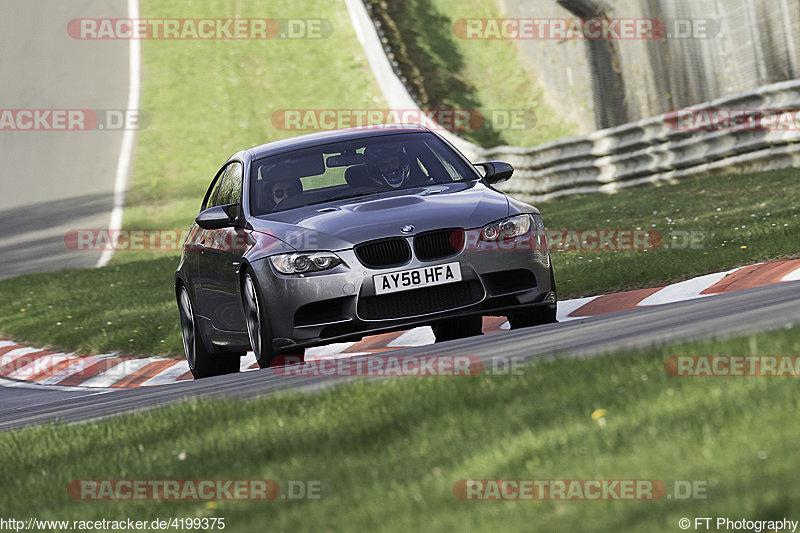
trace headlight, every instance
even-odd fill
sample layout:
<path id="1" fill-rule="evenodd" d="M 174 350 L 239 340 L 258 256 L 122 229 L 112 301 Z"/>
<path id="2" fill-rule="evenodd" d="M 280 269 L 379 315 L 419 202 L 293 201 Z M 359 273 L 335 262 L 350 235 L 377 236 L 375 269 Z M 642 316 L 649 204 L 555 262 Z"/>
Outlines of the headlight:
<path id="1" fill-rule="evenodd" d="M 284 274 L 292 274 L 322 271 L 332 268 L 342 262 L 340 258 L 333 252 L 314 252 L 312 253 L 292 253 L 273 256 L 269 258 L 273 266 L 280 272 Z"/>
<path id="2" fill-rule="evenodd" d="M 537 215 L 522 214 L 486 225 L 481 231 L 481 239 L 485 241 L 491 241 L 502 240 L 519 237 L 527 234 L 531 230 L 532 217 L 537 218 L 541 221 L 541 217 Z"/>

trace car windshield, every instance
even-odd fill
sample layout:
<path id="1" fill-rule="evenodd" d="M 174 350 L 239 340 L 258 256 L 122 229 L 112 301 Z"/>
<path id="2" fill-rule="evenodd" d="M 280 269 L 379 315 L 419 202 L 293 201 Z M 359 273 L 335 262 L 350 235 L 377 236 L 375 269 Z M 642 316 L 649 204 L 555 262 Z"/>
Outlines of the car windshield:
<path id="1" fill-rule="evenodd" d="M 445 143 L 431 133 L 410 133 L 351 140 L 321 145 L 272 156 L 255 161 L 251 169 L 250 191 L 251 213 L 256 216 L 313 204 L 364 196 L 379 192 L 478 179 L 479 175 Z"/>

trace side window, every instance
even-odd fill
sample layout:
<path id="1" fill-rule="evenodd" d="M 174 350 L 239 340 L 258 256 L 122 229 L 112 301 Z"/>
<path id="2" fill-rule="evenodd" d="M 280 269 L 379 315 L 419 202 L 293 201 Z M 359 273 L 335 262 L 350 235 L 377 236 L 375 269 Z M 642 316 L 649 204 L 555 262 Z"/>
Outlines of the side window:
<path id="1" fill-rule="evenodd" d="M 243 172 L 241 163 L 235 162 L 228 165 L 218 179 L 209 197 L 206 208 L 231 204 L 237 204 L 241 201 L 242 181 Z"/>
<path id="2" fill-rule="evenodd" d="M 464 178 L 442 154 L 438 151 L 436 147 L 429 145 L 431 144 L 426 143 L 431 152 L 435 155 L 438 161 L 442 165 L 452 181 L 460 181 L 464 179 Z"/>

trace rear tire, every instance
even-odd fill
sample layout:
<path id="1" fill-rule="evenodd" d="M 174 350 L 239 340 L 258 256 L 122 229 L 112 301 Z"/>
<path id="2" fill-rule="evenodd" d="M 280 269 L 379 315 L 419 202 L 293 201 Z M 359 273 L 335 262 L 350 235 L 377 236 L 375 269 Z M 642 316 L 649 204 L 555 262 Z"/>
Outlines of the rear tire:
<path id="1" fill-rule="evenodd" d="M 239 372 L 240 365 L 240 356 L 236 354 L 214 354 L 206 349 L 204 339 L 198 326 L 196 317 L 188 291 L 184 284 L 179 285 L 177 297 L 184 348 L 189 368 L 195 379 Z"/>
<path id="2" fill-rule="evenodd" d="M 287 357 L 290 364 L 304 363 L 304 348 L 277 354 L 273 346 L 273 338 L 272 329 L 265 311 L 264 300 L 259 289 L 255 276 L 252 271 L 248 269 L 245 274 L 242 284 L 242 295 L 245 320 L 252 349 L 259 367 L 263 369 L 276 366 L 284 366 L 287 362 Z"/>
<path id="3" fill-rule="evenodd" d="M 433 325 L 432 327 L 437 343 L 467 337 L 482 335 L 482 315 L 475 315 L 464 317 L 441 320 Z"/>

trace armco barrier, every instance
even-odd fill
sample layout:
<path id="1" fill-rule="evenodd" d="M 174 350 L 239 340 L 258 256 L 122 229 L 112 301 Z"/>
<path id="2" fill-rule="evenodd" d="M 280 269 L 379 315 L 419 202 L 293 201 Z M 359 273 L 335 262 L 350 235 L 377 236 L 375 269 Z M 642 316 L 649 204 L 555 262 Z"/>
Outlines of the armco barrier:
<path id="1" fill-rule="evenodd" d="M 505 160 L 515 166 L 515 179 L 508 182 L 504 190 L 520 198 L 535 201 L 571 194 L 595 192 L 611 192 L 619 188 L 651 182 L 681 178 L 728 170 L 735 171 L 762 170 L 800 166 L 800 131 L 739 130 L 681 131 L 668 128 L 665 114 L 640 121 L 530 148 L 504 146 L 480 150 L 480 158 Z M 800 109 L 800 79 L 771 85 L 752 91 L 719 99 L 689 108 L 693 110 L 716 109 Z"/>
<path id="2" fill-rule="evenodd" d="M 599 192 L 613 192 L 621 188 L 643 184 L 727 171 L 737 172 L 767 170 L 800 166 L 800 130 L 781 131 L 755 130 L 681 131 L 668 128 L 665 114 L 631 123 L 533 147 L 501 146 L 486 150 L 447 131 L 444 136 L 473 161 L 504 160 L 515 166 L 515 178 L 500 186 L 505 191 L 522 200 L 535 202 L 566 195 Z M 390 108 L 397 109 L 419 108 L 387 57 L 387 50 L 362 0 L 346 0 L 350 17 L 374 75 Z M 782 82 L 690 107 L 694 110 L 713 109 L 800 109 L 800 79 Z"/>

